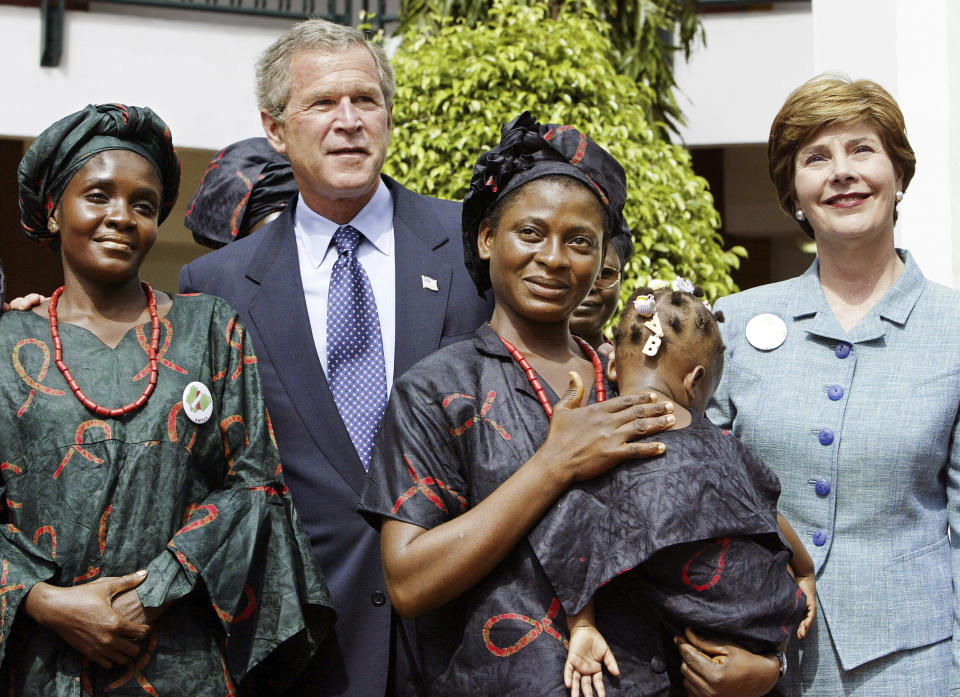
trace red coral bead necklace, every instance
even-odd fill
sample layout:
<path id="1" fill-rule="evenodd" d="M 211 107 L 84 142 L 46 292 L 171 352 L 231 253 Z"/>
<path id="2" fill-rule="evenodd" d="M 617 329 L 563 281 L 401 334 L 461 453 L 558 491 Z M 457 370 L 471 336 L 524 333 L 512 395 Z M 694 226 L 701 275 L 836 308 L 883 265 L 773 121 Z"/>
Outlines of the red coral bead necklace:
<path id="1" fill-rule="evenodd" d="M 156 299 L 151 287 L 147 282 L 140 282 L 147 297 L 152 329 L 151 338 L 148 354 L 150 369 L 149 380 L 142 394 L 135 401 L 118 408 L 110 408 L 99 405 L 85 395 L 78 385 L 62 358 L 62 345 L 58 329 L 57 303 L 64 290 L 64 286 L 59 287 L 52 295 L 49 302 L 48 309 L 51 336 L 54 348 L 54 363 L 63 375 L 68 385 L 76 397 L 85 407 L 101 416 L 116 418 L 136 410 L 144 406 L 156 387 L 158 376 L 158 364 L 157 357 L 160 333 L 160 324 L 157 311 Z"/>
<path id="2" fill-rule="evenodd" d="M 503 343 L 512 357 L 521 367 L 524 371 L 528 380 L 533 388 L 548 418 L 552 418 L 553 409 L 535 372 L 523 354 L 507 339 L 500 337 Z M 590 345 L 579 336 L 572 335 L 572 337 L 592 361 L 595 372 L 595 383 L 598 402 L 605 401 L 606 394 L 603 376 L 603 367 L 598 355 Z"/>

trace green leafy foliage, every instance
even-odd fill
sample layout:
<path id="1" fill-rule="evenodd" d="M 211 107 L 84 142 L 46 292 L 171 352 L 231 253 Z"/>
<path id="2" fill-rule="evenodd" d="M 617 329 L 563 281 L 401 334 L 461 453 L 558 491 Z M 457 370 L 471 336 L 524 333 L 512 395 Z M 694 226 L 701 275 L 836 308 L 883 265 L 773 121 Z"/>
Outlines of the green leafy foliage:
<path id="1" fill-rule="evenodd" d="M 653 276 L 670 280 L 680 274 L 702 285 L 711 299 L 737 290 L 729 272 L 745 254 L 741 247 L 725 251 L 718 230 L 720 220 L 705 180 L 693 174 L 688 151 L 661 138 L 646 118 L 642 90 L 633 79 L 616 71 L 609 58 L 610 45 L 604 22 L 584 4 L 576 12 L 561 8 L 555 18 L 547 2 L 517 4 L 497 0 L 483 22 L 473 26 L 447 19 L 439 30 L 421 34 L 408 32 L 393 61 L 399 90 L 395 99 L 393 137 L 386 170 L 418 192 L 460 200 L 468 190 L 472 167 L 478 156 L 499 141 L 501 124 L 529 109 L 539 121 L 575 125 L 612 153 L 624 166 L 628 179 L 627 221 L 634 232 L 635 254 L 624 271 L 622 299 Z"/>
<path id="2" fill-rule="evenodd" d="M 560 12 L 596 16 L 606 24 L 606 33 L 610 40 L 605 47 L 616 70 L 637 82 L 641 87 L 642 103 L 648 120 L 667 137 L 684 121 L 674 95 L 673 61 L 675 54 L 681 51 L 688 58 L 692 45 L 698 40 L 704 40 L 703 29 L 697 17 L 697 0 L 566 0 L 550 0 L 547 5 L 551 17 L 556 18 Z M 436 31 L 453 18 L 471 27 L 487 21 L 497 0 L 401 0 L 399 33 L 426 33 Z M 513 4 L 543 5 L 542 0 L 512 0 Z"/>

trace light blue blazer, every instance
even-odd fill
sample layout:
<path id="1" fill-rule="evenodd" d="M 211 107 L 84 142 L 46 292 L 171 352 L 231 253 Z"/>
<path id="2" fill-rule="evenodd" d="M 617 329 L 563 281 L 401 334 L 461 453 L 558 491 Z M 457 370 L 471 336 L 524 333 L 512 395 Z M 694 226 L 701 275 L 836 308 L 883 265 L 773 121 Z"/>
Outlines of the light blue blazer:
<path id="1" fill-rule="evenodd" d="M 854 329 L 844 332 L 829 309 L 819 281 L 817 261 L 800 277 L 729 296 L 715 305 L 727 317 L 721 328 L 727 348 L 724 375 L 707 414 L 712 421 L 731 430 L 780 477 L 782 488 L 780 510 L 795 528 L 815 561 L 821 611 L 844 670 L 899 650 L 923 646 L 954 636 L 951 687 L 958 691 L 958 593 L 960 574 L 960 293 L 926 280 L 909 253 L 898 249 L 907 266 L 895 284 Z M 744 331 L 749 320 L 760 313 L 773 313 L 787 325 L 786 341 L 777 348 L 765 351 L 750 345 Z"/>

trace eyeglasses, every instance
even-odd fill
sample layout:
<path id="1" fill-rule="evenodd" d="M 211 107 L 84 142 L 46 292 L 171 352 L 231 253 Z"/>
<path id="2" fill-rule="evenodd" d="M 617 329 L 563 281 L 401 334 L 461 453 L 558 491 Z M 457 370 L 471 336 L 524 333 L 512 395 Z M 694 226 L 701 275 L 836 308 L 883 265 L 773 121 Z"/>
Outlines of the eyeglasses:
<path id="1" fill-rule="evenodd" d="M 620 269 L 610 266 L 603 266 L 600 272 L 594 282 L 594 287 L 600 290 L 605 290 L 611 288 L 619 282 L 621 274 Z"/>

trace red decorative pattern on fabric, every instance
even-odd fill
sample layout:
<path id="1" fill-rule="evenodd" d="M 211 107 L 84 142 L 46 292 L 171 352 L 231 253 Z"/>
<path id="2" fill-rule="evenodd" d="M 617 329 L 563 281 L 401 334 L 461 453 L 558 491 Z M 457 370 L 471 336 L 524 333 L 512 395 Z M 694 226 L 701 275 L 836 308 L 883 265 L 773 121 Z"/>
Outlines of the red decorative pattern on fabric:
<path id="1" fill-rule="evenodd" d="M 199 193 L 203 190 L 207 176 L 212 172 L 220 167 L 220 161 L 223 157 L 226 149 L 222 149 L 211 162 L 208 168 L 203 174 L 196 193 L 191 201 L 189 206 L 185 213 L 185 217 L 189 217 L 195 207 L 197 200 L 200 198 Z"/>
<path id="2" fill-rule="evenodd" d="M 289 491 L 288 487 L 282 484 L 279 489 L 273 486 L 265 485 L 259 485 L 261 486 L 247 487 L 248 491 L 262 491 L 269 495 L 283 495 Z"/>
<path id="3" fill-rule="evenodd" d="M 73 579 L 74 584 L 82 583 L 84 581 L 89 580 L 97 576 L 101 571 L 101 567 L 97 567 L 89 566 L 87 572 L 78 576 Z"/>
<path id="4" fill-rule="evenodd" d="M 583 172 L 584 175 L 590 182 L 595 188 L 599 196 L 604 204 L 609 204 L 609 200 L 601 187 L 592 179 L 588 173 Z"/>
<path id="5" fill-rule="evenodd" d="M 34 544 L 37 544 L 40 537 L 46 534 L 50 536 L 51 540 L 51 556 L 54 560 L 56 557 L 56 549 L 57 545 L 56 540 L 56 534 L 52 525 L 44 525 L 37 529 L 33 537 Z"/>
<path id="6" fill-rule="evenodd" d="M 243 365 L 249 365 L 254 364 L 258 361 L 255 356 L 246 356 L 243 352 L 243 339 L 244 329 L 238 322 L 237 318 L 233 317 L 228 323 L 226 330 L 226 337 L 230 346 L 236 349 L 238 354 L 238 363 L 230 380 L 235 381 L 241 376 Z"/>
<path id="7" fill-rule="evenodd" d="M 19 584 L 7 585 L 9 566 L 8 562 L 5 558 L 2 562 L 2 576 L 0 576 L 0 644 L 3 641 L 6 631 L 5 623 L 7 606 L 7 599 L 6 594 L 12 591 L 25 589 L 24 584 Z"/>
<path id="8" fill-rule="evenodd" d="M 250 618 L 256 610 L 258 605 L 254 591 L 250 585 L 244 585 L 243 591 L 247 602 L 243 609 L 235 616 L 232 615 L 221 609 L 215 603 L 213 606 L 218 616 L 225 622 L 232 624 L 236 624 Z"/>
<path id="9" fill-rule="evenodd" d="M 101 464 L 104 462 L 102 458 L 97 457 L 82 447 L 84 434 L 91 428 L 100 428 L 104 431 L 106 440 L 112 438 L 111 428 L 108 423 L 98 419 L 83 421 L 78 427 L 75 433 L 75 445 L 70 447 L 53 476 L 54 479 L 58 479 L 64 468 L 70 460 L 75 452 L 79 452 L 83 457 L 96 464 Z"/>
<path id="10" fill-rule="evenodd" d="M 554 129 L 550 129 L 545 135 L 544 133 L 543 139 L 548 142 L 554 138 L 555 136 L 567 131 L 573 130 L 577 130 L 574 126 L 566 125 L 562 125 Z"/>
<path id="11" fill-rule="evenodd" d="M 98 531 L 98 536 L 99 552 L 101 557 L 103 556 L 106 544 L 107 524 L 107 520 L 113 510 L 112 504 L 110 504 L 105 509 L 100 519 Z"/>
<path id="12" fill-rule="evenodd" d="M 475 396 L 469 395 L 462 393 L 457 392 L 447 396 L 442 401 L 442 407 L 445 409 L 450 403 L 456 399 L 462 398 L 465 399 L 474 400 L 477 398 Z"/>
<path id="13" fill-rule="evenodd" d="M 235 475 L 235 461 L 229 445 L 228 434 L 228 430 L 232 424 L 239 423 L 243 429 L 245 448 L 249 446 L 249 437 L 245 427 L 243 419 L 241 415 L 233 415 L 224 419 L 220 422 L 220 426 L 224 451 L 229 467 L 227 475 Z"/>
<path id="14" fill-rule="evenodd" d="M 584 158 L 588 143 L 586 136 L 581 132 L 577 149 L 575 152 L 574 156 L 570 161 L 571 164 L 576 165 Z"/>
<path id="15" fill-rule="evenodd" d="M 235 687 L 229 672 L 224 656 L 226 649 L 226 642 L 224 642 L 222 646 L 221 655 L 221 664 L 227 692 L 225 697 L 236 697 Z"/>
<path id="16" fill-rule="evenodd" d="M 725 557 L 730 541 L 729 537 L 725 537 L 706 544 L 697 551 L 685 564 L 683 570 L 683 581 L 695 591 L 702 592 L 710 588 L 719 582 L 723 572 L 725 563 Z M 709 581 L 704 584 L 696 584 L 692 582 L 689 576 L 689 568 L 707 549 L 720 546 L 720 554 L 715 567 L 715 572 Z"/>
<path id="17" fill-rule="evenodd" d="M 447 490 L 457 498 L 461 504 L 463 511 L 470 507 L 466 498 L 441 481 L 431 476 L 421 478 L 414 469 L 407 455 L 402 454 L 414 485 L 407 489 L 397 500 L 392 509 L 392 513 L 396 513 L 410 498 L 420 492 L 438 508 L 445 513 L 449 513 L 445 503 L 439 495 L 428 487 L 435 486 L 439 489 Z"/>
<path id="18" fill-rule="evenodd" d="M 230 221 L 230 236 L 237 237 L 239 230 L 239 221 L 252 193 L 253 184 L 248 177 L 245 176 L 242 171 L 236 171 L 235 173 L 244 183 L 247 187 L 248 191 L 237 205 L 232 213 Z"/>
<path id="19" fill-rule="evenodd" d="M 191 503 L 186 506 L 183 518 L 183 525 L 186 525 L 195 511 L 198 509 L 200 504 L 196 503 Z"/>
<path id="20" fill-rule="evenodd" d="M 456 437 L 461 435 L 471 428 L 475 424 L 477 420 L 484 422 L 489 423 L 504 440 L 510 440 L 511 436 L 503 426 L 486 416 L 490 410 L 496 398 L 496 391 L 490 391 L 486 399 L 479 412 L 475 412 L 474 417 L 469 417 L 464 424 L 458 427 L 448 426 L 449 433 Z M 460 398 L 472 400 L 476 399 L 475 397 L 461 393 L 455 393 L 445 398 L 442 403 L 445 409 L 453 400 Z"/>
<path id="21" fill-rule="evenodd" d="M 166 330 L 162 346 L 158 350 L 156 356 L 157 362 L 181 374 L 188 374 L 188 371 L 174 362 L 164 357 L 168 350 L 171 344 L 174 332 L 172 324 L 167 318 L 160 318 L 159 322 Z M 143 330 L 143 325 L 138 325 L 135 330 L 138 342 L 147 355 L 150 356 L 150 344 Z M 133 381 L 139 381 L 151 374 L 151 365 L 149 361 L 146 366 L 133 377 Z"/>
<path id="22" fill-rule="evenodd" d="M 206 515 L 187 524 L 175 533 L 174 537 L 200 528 L 214 521 L 219 515 L 217 507 L 213 504 L 201 505 L 196 507 L 193 512 L 200 511 L 206 511 Z"/>
<path id="23" fill-rule="evenodd" d="M 278 446 L 271 418 L 268 411 L 265 407 L 264 413 L 269 436 L 272 443 L 274 447 L 278 449 Z"/>
<path id="24" fill-rule="evenodd" d="M 177 401 L 172 406 L 168 416 L 167 426 L 168 430 L 168 436 L 171 442 L 178 443 L 179 439 L 177 428 L 177 420 L 179 415 L 183 408 L 182 401 Z M 195 424 L 193 430 L 189 443 L 184 446 L 187 451 L 191 453 L 197 437 L 198 428 Z"/>
<path id="25" fill-rule="evenodd" d="M 129 113 L 126 105 L 119 103 L 113 103 L 112 105 L 116 107 L 120 110 L 124 126 L 128 125 L 129 119 Z"/>
<path id="26" fill-rule="evenodd" d="M 22 508 L 22 503 L 17 502 L 10 499 L 6 497 L 5 502 L 8 507 L 12 509 L 18 509 Z"/>
<path id="27" fill-rule="evenodd" d="M 14 369 L 20 377 L 31 389 L 27 399 L 17 412 L 18 419 L 22 416 L 31 403 L 37 390 L 51 396 L 62 396 L 66 393 L 61 390 L 47 387 L 41 384 L 45 377 L 50 364 L 50 351 L 46 344 L 37 339 L 31 338 L 19 341 L 13 349 L 12 358 Z M 20 360 L 20 350 L 27 345 L 39 346 L 43 355 L 43 363 L 36 379 L 32 378 L 26 371 Z"/>
<path id="28" fill-rule="evenodd" d="M 81 686 L 85 693 L 90 695 L 94 695 L 94 688 L 89 673 L 90 662 L 88 658 L 83 658 L 80 675 L 80 680 Z"/>
<path id="29" fill-rule="evenodd" d="M 171 547 L 178 561 L 189 570 L 194 573 L 199 573 L 199 572 L 196 566 L 192 564 L 189 560 L 181 551 Z"/>
<path id="30" fill-rule="evenodd" d="M 787 623 L 793 618 L 793 612 L 791 612 L 784 620 L 780 627 L 788 639 L 791 635 L 791 630 L 787 627 Z M 795 593 L 795 598 L 794 613 L 798 607 L 799 608 L 801 604 L 801 600 L 804 596 L 803 590 L 798 587 Z"/>
<path id="31" fill-rule="evenodd" d="M 511 656 L 527 646 L 541 635 L 545 633 L 560 641 L 565 648 L 569 648 L 569 643 L 562 633 L 552 626 L 553 621 L 560 609 L 560 601 L 554 597 L 545 616 L 539 620 L 519 613 L 505 613 L 493 616 L 484 623 L 482 630 L 482 635 L 485 646 L 493 655 L 503 658 Z M 506 620 L 517 620 L 528 624 L 533 627 L 516 642 L 506 647 L 496 646 L 491 637 L 491 630 L 497 623 Z"/>
<path id="32" fill-rule="evenodd" d="M 0 463 L 0 470 L 5 471 L 10 471 L 16 474 L 22 474 L 22 468 L 15 464 L 8 462 Z"/>
<path id="33" fill-rule="evenodd" d="M 140 656 L 128 672 L 109 685 L 109 689 L 113 690 L 134 679 L 145 692 L 155 697 L 159 697 L 158 693 L 142 674 L 152 657 L 157 645 L 157 631 L 155 627 L 151 631 L 149 643 Z"/>

